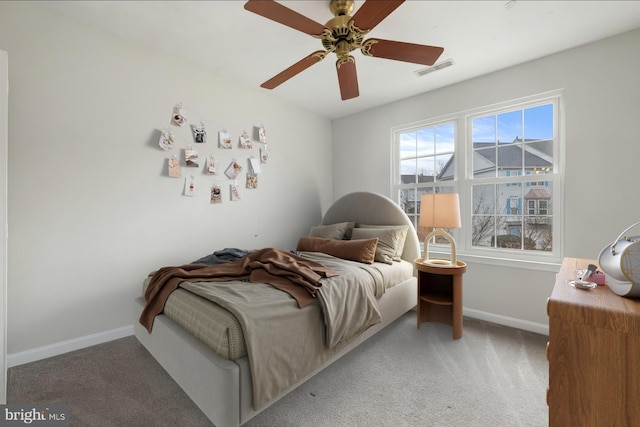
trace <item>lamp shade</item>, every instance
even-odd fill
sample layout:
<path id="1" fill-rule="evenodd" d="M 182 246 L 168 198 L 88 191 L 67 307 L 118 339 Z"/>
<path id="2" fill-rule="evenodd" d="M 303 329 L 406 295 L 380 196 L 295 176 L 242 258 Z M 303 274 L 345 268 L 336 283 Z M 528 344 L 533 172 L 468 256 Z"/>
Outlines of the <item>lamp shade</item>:
<path id="1" fill-rule="evenodd" d="M 460 228 L 461 224 L 459 200 L 459 195 L 456 193 L 433 193 L 429 194 L 423 194 L 421 198 L 420 216 L 419 223 L 420 227 L 439 228 Z"/>

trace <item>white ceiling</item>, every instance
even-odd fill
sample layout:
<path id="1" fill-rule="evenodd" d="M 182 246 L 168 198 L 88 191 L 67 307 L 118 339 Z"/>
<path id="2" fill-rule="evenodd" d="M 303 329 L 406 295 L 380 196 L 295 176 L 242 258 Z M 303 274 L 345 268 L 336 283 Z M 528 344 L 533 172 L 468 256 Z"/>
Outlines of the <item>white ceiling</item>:
<path id="1" fill-rule="evenodd" d="M 418 78 L 413 72 L 425 67 L 420 65 L 363 56 L 360 52 L 355 52 L 360 92 L 360 97 L 345 101 L 340 100 L 334 54 L 269 92 L 286 101 L 329 118 L 338 118 L 390 102 L 435 89 L 640 27 L 640 1 L 544 1 L 518 0 L 513 7 L 506 7 L 506 1 L 426 1 L 408 0 L 376 27 L 366 38 L 371 37 L 445 47 L 439 60 L 452 59 L 456 65 Z M 322 48 L 319 40 L 245 10 L 243 0 L 227 1 L 55 1 L 37 2 L 44 7 L 52 8 L 131 42 L 167 51 L 205 67 L 221 77 L 264 91 L 259 85 L 312 52 Z M 322 24 L 332 18 L 327 1 L 280 1 L 284 5 Z M 356 0 L 356 11 L 363 1 Z"/>

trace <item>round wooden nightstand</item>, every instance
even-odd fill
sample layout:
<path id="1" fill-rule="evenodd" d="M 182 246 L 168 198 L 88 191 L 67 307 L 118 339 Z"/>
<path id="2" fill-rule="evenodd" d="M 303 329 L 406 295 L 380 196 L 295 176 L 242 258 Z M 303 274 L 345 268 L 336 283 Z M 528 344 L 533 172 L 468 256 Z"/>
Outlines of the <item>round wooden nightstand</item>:
<path id="1" fill-rule="evenodd" d="M 417 325 L 419 329 L 422 322 L 438 322 L 452 325 L 453 331 L 453 339 L 458 339 L 462 337 L 463 326 L 462 305 L 462 278 L 466 270 L 466 263 L 458 260 L 455 266 L 423 264 L 423 259 L 419 258 L 414 261 L 417 272 Z"/>

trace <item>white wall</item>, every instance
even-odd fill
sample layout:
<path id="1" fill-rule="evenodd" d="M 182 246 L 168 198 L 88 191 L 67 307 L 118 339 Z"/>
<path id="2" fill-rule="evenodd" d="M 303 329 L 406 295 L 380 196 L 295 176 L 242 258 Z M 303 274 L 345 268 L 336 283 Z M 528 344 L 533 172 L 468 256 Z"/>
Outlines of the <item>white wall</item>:
<path id="1" fill-rule="evenodd" d="M 177 58 L 133 46 L 33 4 L 0 1 L 0 48 L 9 52 L 9 150 L 8 353 L 15 354 L 126 327 L 135 323 L 132 301 L 140 293 L 143 277 L 159 266 L 185 263 L 224 247 L 253 248 L 271 246 L 294 249 L 298 237 L 316 223 L 332 201 L 331 150 L 331 121 L 281 103 L 259 88 L 241 88 Z M 235 147 L 231 153 L 217 148 L 217 131 L 225 129 L 232 133 L 235 143 L 241 131 L 263 124 L 267 131 L 271 158 L 263 167 L 258 190 L 244 190 L 244 179 L 240 179 L 242 201 L 228 202 L 228 178 L 204 176 L 202 167 L 195 171 L 201 190 L 195 198 L 181 196 L 185 180 L 166 177 L 166 153 L 157 146 L 159 130 L 168 125 L 173 105 L 179 101 L 194 114 L 189 118 L 206 121 L 210 142 L 193 146 L 204 156 L 214 153 L 224 167 L 234 156 L 246 168 L 246 153 Z M 223 205 L 210 205 L 208 188 L 214 181 L 222 184 L 226 196 Z M 190 138 L 186 128 L 175 145 L 185 148 Z M 191 171 L 183 167 L 183 177 Z M 250 154 L 259 155 L 256 147 Z"/>
<path id="2" fill-rule="evenodd" d="M 566 172 L 565 189 L 565 235 L 564 256 L 596 259 L 602 248 L 616 237 L 624 228 L 640 219 L 640 204 L 635 190 L 640 150 L 637 121 L 640 116 L 640 81 L 637 76 L 640 65 L 640 29 L 631 32 L 418 96 L 334 121 L 333 138 L 334 198 L 355 190 L 368 190 L 390 195 L 390 128 L 396 126 L 558 89 L 565 89 Z M 555 277 L 553 272 L 494 266 L 470 261 L 464 280 L 464 305 L 466 314 L 535 330 L 543 330 L 547 324 L 546 301 L 551 292 Z"/>

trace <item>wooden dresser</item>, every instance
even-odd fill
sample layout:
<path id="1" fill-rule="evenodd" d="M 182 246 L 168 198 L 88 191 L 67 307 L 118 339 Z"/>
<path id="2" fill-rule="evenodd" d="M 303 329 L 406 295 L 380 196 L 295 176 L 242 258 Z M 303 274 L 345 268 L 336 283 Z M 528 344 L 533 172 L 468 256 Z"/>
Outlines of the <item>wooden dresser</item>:
<path id="1" fill-rule="evenodd" d="M 549 363 L 549 387 L 547 391 L 547 402 L 549 409 L 549 426 L 580 426 L 640 426 L 640 299 L 630 299 L 616 295 L 606 285 L 590 290 L 582 290 L 569 285 L 566 281 L 575 279 L 577 269 L 585 268 L 589 263 L 597 264 L 592 260 L 565 258 L 563 262 L 552 293 L 547 303 L 547 311 L 549 318 L 549 342 L 547 346 L 547 356 Z"/>

